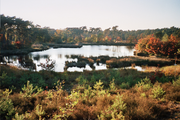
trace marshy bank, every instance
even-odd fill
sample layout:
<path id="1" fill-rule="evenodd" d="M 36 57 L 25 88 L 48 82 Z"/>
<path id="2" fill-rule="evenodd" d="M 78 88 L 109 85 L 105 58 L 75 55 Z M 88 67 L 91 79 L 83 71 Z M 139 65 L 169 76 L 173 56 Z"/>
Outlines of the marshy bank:
<path id="1" fill-rule="evenodd" d="M 59 48 L 80 48 L 84 45 L 82 44 L 57 44 L 47 43 L 46 45 L 50 46 L 48 47 Z"/>
<path id="2" fill-rule="evenodd" d="M 6 50 L 1 49 L 0 51 L 0 55 L 6 56 L 13 55 L 26 55 L 30 53 L 31 52 L 35 52 L 47 50 L 49 49 L 49 46 L 41 44 L 34 44 L 30 47 L 24 47 L 20 49 L 4 49 Z"/>
<path id="3" fill-rule="evenodd" d="M 106 64 L 107 68 L 118 68 L 122 67 L 135 66 L 156 66 L 160 67 L 165 66 L 172 65 L 175 63 L 170 59 L 164 58 L 148 57 L 131 56 L 130 56 L 128 57 L 117 58 L 113 58 L 111 59 L 106 61 Z"/>
<path id="4" fill-rule="evenodd" d="M 95 67 L 100 65 L 101 64 L 107 65 L 106 66 L 107 69 L 112 68 L 123 68 L 139 66 L 143 67 L 144 66 L 149 67 L 147 66 L 154 67 L 160 67 L 172 65 L 176 62 L 175 61 L 171 59 L 166 58 L 148 57 L 133 56 L 121 57 L 114 57 L 104 56 L 92 57 L 94 56 L 87 57 L 75 55 L 71 55 L 73 56 L 66 56 L 69 58 L 77 59 L 77 61 L 74 61 L 70 62 L 66 61 L 64 69 L 66 70 L 70 67 L 80 67 L 78 68 L 84 67 L 84 69 L 87 63 L 94 71 L 95 69 Z M 177 61 L 176 63 L 178 63 Z"/>
<path id="5" fill-rule="evenodd" d="M 30 52 L 34 52 L 47 50 L 51 47 L 56 48 L 81 48 L 82 46 L 82 44 L 51 44 L 45 43 L 47 44 L 32 44 L 31 47 L 24 47 L 20 49 L 14 49 L 0 50 L 0 55 L 8 56 L 9 55 L 26 55 L 30 53 Z"/>

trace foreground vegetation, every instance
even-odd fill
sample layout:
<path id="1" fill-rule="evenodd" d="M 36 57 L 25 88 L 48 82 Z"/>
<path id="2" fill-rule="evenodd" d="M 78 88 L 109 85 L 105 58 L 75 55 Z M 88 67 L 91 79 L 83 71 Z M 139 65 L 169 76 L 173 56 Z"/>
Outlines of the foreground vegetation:
<path id="1" fill-rule="evenodd" d="M 74 73 L 66 72 L 60 73 L 49 71 L 44 71 L 36 72 L 19 70 L 5 65 L 1 65 L 0 78 L 0 84 L 1 88 L 0 93 L 0 119 L 12 119 L 16 120 L 25 119 L 78 119 L 76 120 L 85 119 L 98 119 L 102 120 L 115 119 L 124 119 L 128 120 L 141 119 L 160 119 L 180 117 L 177 111 L 180 109 L 179 105 L 180 97 L 180 77 L 178 77 L 180 74 L 179 65 L 174 67 L 175 66 L 166 67 L 158 69 L 154 72 L 142 72 L 132 69 L 128 69 L 100 71 L 86 71 L 82 73 L 78 72 L 72 72 Z M 169 71 L 170 68 L 177 71 Z M 175 114 L 177 116 L 170 116 Z"/>

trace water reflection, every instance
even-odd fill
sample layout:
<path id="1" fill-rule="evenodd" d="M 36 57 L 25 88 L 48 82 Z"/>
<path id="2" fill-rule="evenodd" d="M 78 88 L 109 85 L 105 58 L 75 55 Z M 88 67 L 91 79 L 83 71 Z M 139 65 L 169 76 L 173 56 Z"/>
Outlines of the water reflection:
<path id="1" fill-rule="evenodd" d="M 32 70 L 36 70 L 36 65 L 33 60 L 31 55 L 21 55 L 17 56 L 5 56 L 4 58 L 5 62 L 11 65 L 12 63 L 14 66 L 18 66 L 16 67 Z"/>
<path id="2" fill-rule="evenodd" d="M 134 50 L 134 46 L 125 46 L 130 52 L 133 48 Z"/>
<path id="3" fill-rule="evenodd" d="M 42 69 L 41 68 L 40 66 L 37 66 L 41 63 L 45 63 L 47 58 L 49 57 L 51 59 L 56 62 L 55 71 L 59 72 L 63 72 L 66 65 L 65 61 L 71 62 L 73 61 L 77 63 L 78 62 L 84 62 L 79 60 L 80 57 L 85 57 L 88 61 L 92 61 L 93 60 L 95 62 L 88 62 L 85 60 L 84 59 L 85 64 L 86 62 L 85 67 L 81 68 L 77 67 L 69 67 L 68 66 L 67 71 L 76 71 L 91 70 L 93 69 L 98 70 L 107 69 L 106 67 L 105 60 L 109 57 L 116 57 L 129 56 L 133 56 L 133 54 L 134 48 L 133 48 L 126 46 L 108 46 L 102 45 L 98 46 L 94 45 L 95 46 L 88 45 L 86 46 L 81 47 L 83 48 L 61 48 L 55 49 L 51 48 L 45 51 L 35 52 L 30 53 L 28 56 L 28 57 L 23 56 L 19 56 L 13 57 L 11 59 L 13 62 L 13 64 L 21 66 L 31 65 L 33 66 L 32 68 L 36 67 L 37 72 L 38 71 Z M 97 58 L 101 58 L 101 61 L 98 62 Z M 104 58 L 100 56 L 105 56 Z M 89 60 L 88 58 L 89 56 Z"/>

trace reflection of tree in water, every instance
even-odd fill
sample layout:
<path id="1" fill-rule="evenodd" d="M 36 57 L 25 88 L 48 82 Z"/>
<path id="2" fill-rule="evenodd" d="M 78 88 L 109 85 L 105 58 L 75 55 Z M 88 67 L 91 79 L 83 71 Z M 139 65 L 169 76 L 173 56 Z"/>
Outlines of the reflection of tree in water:
<path id="1" fill-rule="evenodd" d="M 58 54 L 58 58 L 62 58 L 62 54 Z"/>
<path id="2" fill-rule="evenodd" d="M 29 55 L 21 56 L 23 55 L 19 56 L 18 55 L 18 60 L 20 65 L 25 68 L 27 68 L 31 70 L 36 70 L 36 65 L 30 57 Z"/>
<path id="3" fill-rule="evenodd" d="M 33 56 L 33 59 L 39 61 L 40 61 L 41 57 L 42 58 L 46 59 L 49 58 L 49 55 L 42 55 L 36 54 L 38 55 Z"/>
<path id="4" fill-rule="evenodd" d="M 77 60 L 80 56 L 81 58 L 81 55 L 77 55 L 74 54 L 70 55 L 65 55 L 65 56 L 68 60 L 69 58 L 76 59 L 77 57 Z"/>
<path id="5" fill-rule="evenodd" d="M 47 55 L 42 55 L 41 58 L 43 58 L 47 59 L 51 56 Z"/>
<path id="6" fill-rule="evenodd" d="M 127 48 L 129 52 L 133 50 L 134 48 L 134 46 L 126 46 L 126 48 Z"/>
<path id="7" fill-rule="evenodd" d="M 119 46 L 113 46 L 112 51 L 115 52 L 120 52 L 121 53 L 122 52 Z"/>
<path id="8" fill-rule="evenodd" d="M 33 58 L 34 60 L 39 61 L 40 61 L 40 55 L 38 54 L 39 55 L 35 55 Z"/>

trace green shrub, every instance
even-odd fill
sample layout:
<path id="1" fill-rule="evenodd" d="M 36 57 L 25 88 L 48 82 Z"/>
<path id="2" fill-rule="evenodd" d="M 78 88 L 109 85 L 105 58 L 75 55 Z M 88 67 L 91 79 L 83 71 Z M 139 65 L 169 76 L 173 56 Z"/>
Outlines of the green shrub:
<path id="1" fill-rule="evenodd" d="M 62 75 L 61 74 L 61 79 L 67 81 L 69 80 L 69 76 L 67 71 L 64 71 Z"/>
<path id="2" fill-rule="evenodd" d="M 26 84 L 27 80 L 30 80 L 30 75 L 27 74 L 27 73 L 23 73 L 25 74 L 22 74 L 20 78 L 17 82 L 19 85 L 23 85 L 19 87 L 23 87 L 24 84 Z"/>
<path id="3" fill-rule="evenodd" d="M 144 92 L 139 95 L 142 97 L 146 97 L 146 92 L 145 94 Z"/>
<path id="4" fill-rule="evenodd" d="M 153 84 L 151 83 L 150 79 L 146 77 L 147 78 L 142 79 L 140 83 L 139 81 L 136 85 L 136 90 L 140 92 L 143 91 L 148 91 L 151 87 L 152 89 Z"/>
<path id="5" fill-rule="evenodd" d="M 42 107 L 43 106 L 38 104 L 35 109 L 35 113 L 38 115 L 39 119 L 40 120 L 41 120 L 41 116 L 45 114 L 45 112 L 42 108 Z"/>
<path id="6" fill-rule="evenodd" d="M 5 87 L 8 88 L 11 84 L 12 86 L 12 82 L 11 77 L 8 76 L 6 72 L 5 74 L 4 70 L 2 74 L 0 77 L 0 85 L 1 87 Z"/>
<path id="7" fill-rule="evenodd" d="M 157 81 L 163 83 L 171 81 L 172 80 L 168 77 L 164 76 L 160 77 L 161 78 L 157 77 L 156 79 L 159 80 Z"/>
<path id="8" fill-rule="evenodd" d="M 0 98 L 1 96 L 0 101 L 0 116 L 5 116 L 6 119 L 8 119 L 12 118 L 13 114 L 14 116 L 15 110 L 11 99 L 9 99 L 9 95 L 12 91 L 13 90 L 9 91 L 9 89 L 6 89 L 2 94 L 0 91 Z M 0 119 L 4 119 L 2 118 L 0 117 Z"/>
<path id="9" fill-rule="evenodd" d="M 23 96 L 21 97 L 32 97 L 32 95 L 35 91 L 36 93 L 33 95 L 35 96 L 44 90 L 42 90 L 42 89 L 37 87 L 37 85 L 34 89 L 33 86 L 33 84 L 30 84 L 30 81 L 27 81 L 27 85 L 25 86 L 24 84 L 24 87 L 23 87 L 21 92 L 19 93 Z M 22 93 L 22 91 L 23 91 L 23 92 Z"/>
<path id="10" fill-rule="evenodd" d="M 96 80 L 94 75 L 92 75 L 90 82 L 91 84 L 95 84 Z"/>
<path id="11" fill-rule="evenodd" d="M 109 86 L 111 91 L 116 91 L 117 89 L 114 82 L 114 78 L 110 83 Z"/>
<path id="12" fill-rule="evenodd" d="M 78 78 L 77 77 L 75 81 L 79 83 L 77 84 L 84 85 L 88 83 L 88 82 L 86 78 L 82 75 L 81 74 Z"/>
<path id="13" fill-rule="evenodd" d="M 115 79 L 117 81 L 121 80 L 120 73 L 120 71 L 118 70 L 109 70 L 108 72 L 110 73 L 109 77 L 109 81 L 112 81 L 110 80 Z"/>
<path id="14" fill-rule="evenodd" d="M 106 93 L 105 89 L 104 91 L 103 89 L 104 85 L 103 87 L 103 81 L 102 83 L 100 79 L 98 83 L 97 81 L 96 84 L 92 87 L 96 90 L 92 91 L 96 94 L 94 95 L 97 95 L 97 97 L 100 97 L 105 95 Z"/>
<path id="15" fill-rule="evenodd" d="M 175 82 L 173 79 L 173 85 L 176 86 L 180 86 L 180 75 L 179 77 Z"/>
<path id="16" fill-rule="evenodd" d="M 129 82 L 125 82 L 127 83 L 123 82 L 120 86 L 120 88 L 125 89 L 131 88 L 130 87 Z"/>
<path id="17" fill-rule="evenodd" d="M 59 107 L 59 111 L 60 110 L 62 114 L 58 114 L 57 116 L 55 113 L 55 117 L 54 115 L 53 120 L 59 120 L 63 119 L 67 120 L 70 115 L 73 114 L 74 108 L 78 103 L 78 102 L 77 98 L 75 101 L 68 103 L 67 102 L 65 107 Z"/>
<path id="18" fill-rule="evenodd" d="M 125 118 L 123 115 L 123 111 L 124 113 L 127 107 L 126 108 L 126 104 L 122 99 L 123 96 L 121 96 L 118 94 L 115 99 L 114 101 L 113 99 L 113 104 L 106 109 L 105 111 L 101 111 L 101 113 L 102 114 L 98 115 L 98 119 L 101 120 L 107 119 L 116 120 L 116 119 L 120 120 L 124 120 Z"/>
<path id="19" fill-rule="evenodd" d="M 92 98 L 93 98 L 95 94 L 90 86 L 89 85 L 87 89 L 84 89 L 84 93 L 82 95 L 82 99 L 86 101 L 86 102 Z"/>
<path id="20" fill-rule="evenodd" d="M 154 86 L 152 90 L 153 96 L 153 98 L 158 99 L 164 98 L 162 97 L 165 95 L 165 91 L 162 89 L 160 85 L 156 86 Z"/>

